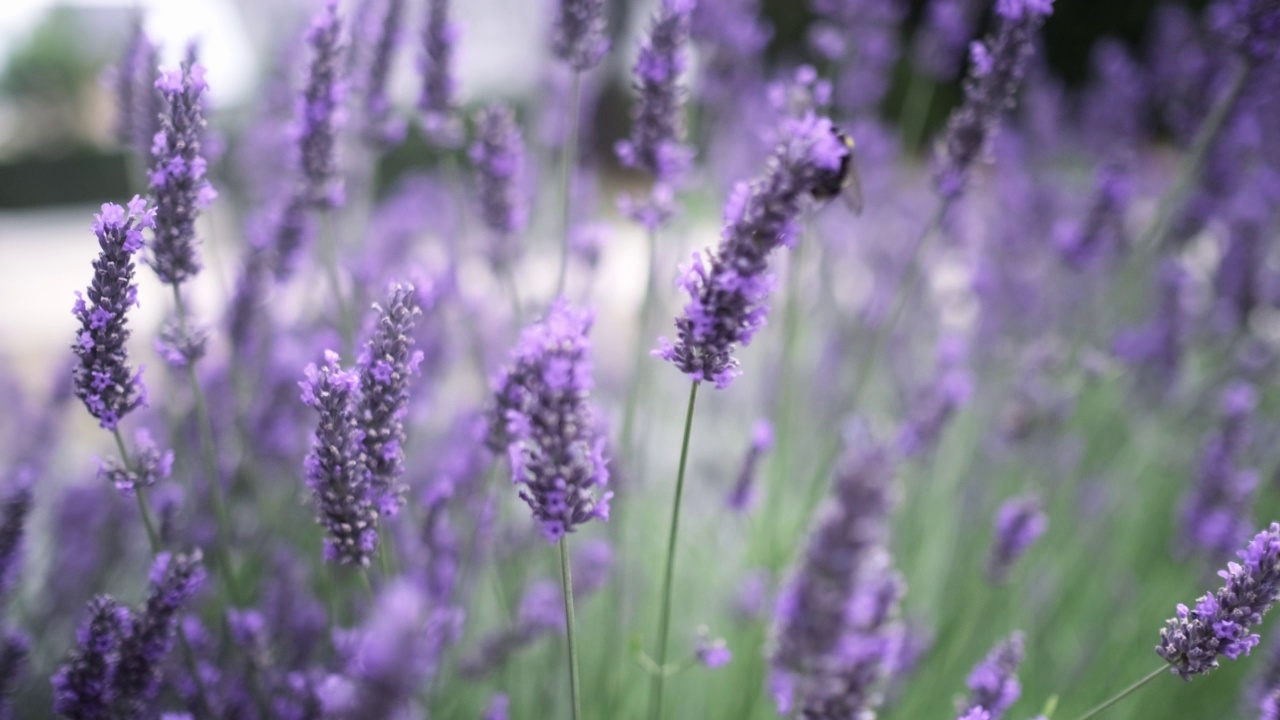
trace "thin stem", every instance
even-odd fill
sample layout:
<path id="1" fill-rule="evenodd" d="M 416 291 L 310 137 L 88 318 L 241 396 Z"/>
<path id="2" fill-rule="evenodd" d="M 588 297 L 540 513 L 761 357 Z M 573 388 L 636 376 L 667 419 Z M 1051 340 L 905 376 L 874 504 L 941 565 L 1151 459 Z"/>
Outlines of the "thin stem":
<path id="1" fill-rule="evenodd" d="M 1078 720 L 1088 720 L 1097 716 L 1109 708 L 1135 692 L 1156 678 L 1167 672 L 1169 667 L 1166 663 L 1151 672 L 1119 693 L 1090 710 L 1078 718 Z"/>
<path id="2" fill-rule="evenodd" d="M 1229 79 L 1226 92 L 1218 99 L 1198 129 L 1189 152 L 1183 161 L 1177 178 L 1172 186 L 1161 197 L 1154 220 L 1136 244 L 1142 250 L 1157 250 L 1162 244 L 1176 213 L 1182 209 L 1188 196 L 1199 177 L 1209 150 L 1220 133 L 1243 91 L 1249 72 L 1249 65 L 1238 60 Z"/>
<path id="3" fill-rule="evenodd" d="M 658 630 L 658 649 L 656 660 L 658 667 L 665 669 L 666 665 L 672 593 L 680 510 L 694 412 L 699 382 L 694 380 L 691 385 L 685 420 L 676 485 L 671 517 Z M 663 701 L 666 675 L 665 671 L 654 677 L 652 684 L 650 716 L 653 720 L 660 720 L 663 713 Z"/>
<path id="4" fill-rule="evenodd" d="M 568 129 L 566 141 L 562 150 L 562 187 L 562 246 L 555 293 L 555 297 L 561 296 L 564 291 L 570 247 L 571 203 L 571 187 L 575 162 L 576 147 L 578 142 L 579 109 L 581 88 L 581 73 L 575 70 L 572 81 L 568 111 Z"/>
<path id="5" fill-rule="evenodd" d="M 331 227 L 330 211 L 323 208 L 320 212 L 320 242 L 324 268 L 332 299 L 335 304 L 338 316 L 339 331 L 342 342 L 343 357 L 350 356 L 354 348 L 354 320 L 344 299 L 338 267 L 340 262 L 339 242 Z"/>
<path id="6" fill-rule="evenodd" d="M 656 266 L 657 244 L 656 230 L 651 229 L 648 233 L 649 254 L 645 292 L 641 307 L 639 334 L 633 351 L 632 368 L 625 401 L 623 418 L 619 440 L 621 445 L 620 456 L 624 461 L 628 459 L 632 447 L 635 418 L 642 384 L 647 377 L 646 350 L 649 330 L 657 294 L 656 289 Z"/>
<path id="7" fill-rule="evenodd" d="M 229 516 L 226 503 L 223 497 L 214 444 L 212 423 L 203 391 L 192 360 L 186 364 L 188 379 L 192 389 L 201 453 L 214 512 L 218 536 L 218 546 L 214 554 L 224 580 L 224 585 L 233 604 L 240 605 L 244 602 L 232 565 L 230 555 L 231 533 Z M 179 326 L 185 334 L 188 321 L 186 308 L 178 284 L 174 282 L 172 289 Z"/>
<path id="8" fill-rule="evenodd" d="M 577 649 L 575 633 L 575 619 L 573 599 L 572 577 L 569 557 L 567 549 L 567 537 L 562 536 L 559 542 L 559 553 L 564 603 L 569 664 L 572 716 L 573 720 L 577 720 L 581 717 L 580 700 L 580 687 Z"/>

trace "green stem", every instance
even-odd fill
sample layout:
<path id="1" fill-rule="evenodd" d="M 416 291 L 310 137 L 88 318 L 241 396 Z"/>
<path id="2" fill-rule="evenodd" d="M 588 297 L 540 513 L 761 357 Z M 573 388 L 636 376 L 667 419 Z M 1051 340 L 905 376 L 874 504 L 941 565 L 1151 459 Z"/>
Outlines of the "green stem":
<path id="1" fill-rule="evenodd" d="M 575 71 L 573 77 L 568 108 L 568 133 L 562 152 L 562 225 L 561 230 L 562 246 L 556 286 L 555 297 L 559 297 L 563 294 L 570 251 L 571 199 L 571 190 L 579 128 L 579 110 L 581 87 L 581 72 Z"/>
<path id="2" fill-rule="evenodd" d="M 572 577 L 569 557 L 567 549 L 567 537 L 562 537 L 559 542 L 559 552 L 564 604 L 568 650 L 572 714 L 573 720 L 577 720 L 581 717 L 580 700 L 580 686 L 577 648 L 575 634 L 575 619 L 573 599 Z"/>
<path id="3" fill-rule="evenodd" d="M 909 152 L 916 150 L 923 141 L 924 132 L 936 89 L 936 84 L 921 73 L 914 73 L 904 100 L 900 124 L 903 129 L 903 138 L 904 148 Z"/>
<path id="4" fill-rule="evenodd" d="M 1176 213 L 1181 210 L 1199 177 L 1209 150 L 1220 133 L 1243 91 L 1249 72 L 1249 65 L 1238 60 L 1232 71 L 1225 93 L 1218 99 L 1196 132 L 1191 149 L 1181 165 L 1178 176 L 1173 185 L 1161 197 L 1154 220 L 1137 243 L 1140 252 L 1158 249 L 1162 244 Z"/>
<path id="5" fill-rule="evenodd" d="M 654 720 L 658 720 L 662 717 L 671 604 L 681 502 L 693 419 L 699 382 L 695 380 L 691 385 L 684 426 L 678 472 L 670 524 L 658 632 L 658 651 L 656 657 L 657 665 L 665 671 L 655 676 L 652 682 L 650 717 Z"/>
<path id="6" fill-rule="evenodd" d="M 339 272 L 340 255 L 338 238 L 332 231 L 330 217 L 331 213 L 323 208 L 320 212 L 320 234 L 319 241 L 323 255 L 322 262 L 332 298 L 335 304 L 338 316 L 339 331 L 342 343 L 342 357 L 349 357 L 354 350 L 354 320 L 344 299 Z"/>
<path id="7" fill-rule="evenodd" d="M 230 559 L 231 532 L 229 516 L 221 485 L 217 464 L 211 417 L 207 409 L 207 403 L 192 360 L 186 364 L 188 379 L 192 389 L 201 453 L 214 512 L 218 536 L 217 550 L 214 554 L 224 580 L 224 585 L 232 604 L 241 605 L 245 599 L 241 593 Z M 171 284 L 180 329 L 185 333 L 188 321 L 188 314 L 178 284 Z"/>
<path id="8" fill-rule="evenodd" d="M 1168 671 L 1169 665 L 1163 664 L 1119 693 L 1090 710 L 1078 718 L 1078 720 L 1088 720 L 1097 716 L 1109 708 L 1135 692 L 1156 678 Z"/>

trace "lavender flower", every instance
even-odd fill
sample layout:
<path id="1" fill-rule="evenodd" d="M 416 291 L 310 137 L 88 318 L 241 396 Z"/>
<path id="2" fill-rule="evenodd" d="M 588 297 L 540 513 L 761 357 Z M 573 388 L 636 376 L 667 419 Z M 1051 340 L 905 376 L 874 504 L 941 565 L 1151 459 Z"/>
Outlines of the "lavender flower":
<path id="1" fill-rule="evenodd" d="M 1014 632 L 1010 637 L 996 645 L 982 662 L 973 669 L 966 682 L 971 692 L 964 706 L 971 711 L 977 707 L 989 712 L 990 720 L 999 720 L 1021 694 L 1021 687 L 1016 674 L 1024 654 L 1024 638 L 1022 632 Z"/>
<path id="2" fill-rule="evenodd" d="M 475 167 L 477 192 L 479 197 L 482 221 L 493 233 L 494 239 L 489 251 L 490 262 L 497 268 L 507 267 L 518 255 L 513 238 L 524 230 L 528 221 L 528 200 L 525 194 L 525 150 L 519 128 L 510 109 L 502 105 L 492 105 L 478 113 L 476 120 L 478 138 L 470 150 L 470 157 Z"/>
<path id="3" fill-rule="evenodd" d="M 317 411 L 319 420 L 305 464 L 308 485 L 316 496 L 319 520 L 329 533 L 324 549 L 326 561 L 367 567 L 378 542 L 376 526 L 378 513 L 370 497 L 369 472 L 363 450 L 364 437 L 356 415 L 355 397 L 360 383 L 358 373 L 341 369 L 338 354 L 326 350 L 324 366 L 310 364 L 304 369 L 305 380 L 299 383 L 303 402 Z"/>
<path id="4" fill-rule="evenodd" d="M 1244 564 L 1231 562 L 1217 574 L 1227 582 L 1217 592 L 1204 594 L 1191 609 L 1179 603 L 1175 618 L 1168 619 L 1155 652 L 1170 664 L 1172 672 L 1187 680 L 1218 667 L 1220 654 L 1232 660 L 1246 654 L 1259 643 L 1259 636 L 1250 632 L 1280 596 L 1280 523 L 1272 523 L 1269 528 L 1258 533 L 1238 555 Z"/>
<path id="5" fill-rule="evenodd" d="M 391 287 L 386 308 L 374 306 L 378 314 L 374 332 L 357 362 L 360 386 L 357 414 L 363 449 L 369 473 L 370 491 L 381 515 L 394 515 L 403 504 L 404 486 L 398 484 L 404 471 L 403 420 L 409 401 L 409 379 L 418 373 L 424 353 L 414 350 L 413 332 L 421 310 L 416 289 L 413 285 L 396 283 Z"/>
<path id="6" fill-rule="evenodd" d="M 1082 222 L 1075 224 L 1064 224 L 1055 228 L 1055 241 L 1067 265 L 1073 269 L 1079 270 L 1091 267 L 1102 255 L 1123 251 L 1125 238 L 1125 216 L 1132 194 L 1131 182 L 1127 163 L 1122 160 L 1111 160 L 1103 163 L 1098 171 L 1092 200 Z"/>
<path id="7" fill-rule="evenodd" d="M 148 210 L 140 197 L 135 196 L 126 209 L 114 204 L 103 204 L 101 213 L 95 215 L 94 229 L 102 252 L 93 263 L 95 277 L 87 290 L 88 303 L 79 292 L 72 311 L 80 321 L 81 327 L 72 348 L 81 361 L 73 370 L 75 394 L 104 429 L 115 430 L 120 420 L 134 409 L 146 404 L 140 371 L 135 375 L 129 364 L 125 344 L 130 334 L 126 324 L 126 308 L 137 303 L 133 256 L 143 245 L 142 229 L 154 226 L 154 210 Z"/>
<path id="8" fill-rule="evenodd" d="M 690 296 L 682 317 L 676 319 L 677 339 L 674 345 L 662 337 L 654 354 L 669 361 L 695 381 L 713 381 L 718 389 L 727 387 L 740 372 L 733 353 L 737 345 L 746 345 L 764 323 L 768 311 L 764 302 L 773 286 L 767 263 L 770 253 L 779 246 L 790 247 L 796 240 L 796 221 L 806 195 L 822 174 L 836 169 L 848 151 L 832 132 L 831 121 L 811 115 L 784 123 L 783 137 L 762 175 L 749 185 L 739 183 L 725 206 L 725 225 L 719 247 L 709 253 L 706 263 L 696 252 L 680 283 Z"/>
<path id="9" fill-rule="evenodd" d="M 132 25 L 129 38 L 119 63 L 114 72 L 117 106 L 116 138 L 119 142 L 136 153 L 144 166 L 150 166 L 150 148 L 159 122 L 162 100 L 154 86 L 158 54 L 157 49 L 146 36 L 141 13 Z"/>
<path id="10" fill-rule="evenodd" d="M 1220 424 L 1210 436 L 1202 452 L 1194 484 L 1184 499 L 1181 513 L 1185 546 L 1204 551 L 1212 558 L 1226 556 L 1246 541 L 1250 533 L 1253 494 L 1258 482 L 1256 470 L 1240 467 L 1241 456 L 1249 446 L 1252 417 L 1257 405 L 1256 390 L 1249 383 L 1237 382 L 1227 387 L 1221 397 Z"/>
<path id="11" fill-rule="evenodd" d="M 459 33 L 457 25 L 449 20 L 449 0 L 428 0 L 426 21 L 423 33 L 423 50 L 420 59 L 420 68 L 422 75 L 422 87 L 417 107 L 423 112 L 423 125 L 427 134 L 433 141 L 451 148 L 460 136 L 460 124 L 456 116 L 456 80 L 454 76 L 454 49 Z"/>
<path id="12" fill-rule="evenodd" d="M 509 700 L 508 696 L 502 693 L 497 693 L 491 699 L 484 716 L 484 720 L 508 720 L 509 716 Z"/>
<path id="13" fill-rule="evenodd" d="M 276 279 L 282 281 L 292 276 L 297 267 L 297 259 L 301 249 L 310 244 L 315 234 L 315 225 L 311 216 L 307 211 L 307 199 L 301 195 L 293 194 L 282 202 L 267 217 L 264 221 L 270 229 L 271 240 L 269 244 L 263 243 Z"/>
<path id="14" fill-rule="evenodd" d="M 599 431 L 588 396 L 593 384 L 588 333 L 593 320 L 590 312 L 577 310 L 561 299 L 552 305 L 546 319 L 523 330 L 509 363 L 493 383 L 496 404 L 491 412 L 491 446 L 506 446 L 515 482 L 524 486 L 519 495 L 530 507 L 546 538 L 553 542 L 593 518 L 608 519 L 611 491 L 598 496 L 597 489 L 605 487 L 609 477 L 604 454 L 606 439 Z"/>
<path id="15" fill-rule="evenodd" d="M 744 511 L 752 504 L 757 470 L 760 460 L 774 445 L 774 433 L 772 424 L 767 419 L 760 419 L 754 425 L 751 436 L 751 442 L 742 463 L 736 483 L 727 500 L 727 505 L 733 510 Z"/>
<path id="16" fill-rule="evenodd" d="M 712 109 L 719 103 L 736 96 L 759 79 L 761 58 L 772 34 L 772 28 L 765 19 L 758 0 L 717 0 L 713 2 L 695 2 L 691 18 L 691 36 L 701 47 L 699 94 L 708 109 Z"/>
<path id="17" fill-rule="evenodd" d="M 116 697 L 115 677 L 120 658 L 121 644 L 132 622 L 129 610 L 108 596 L 97 596 L 89 604 L 89 616 L 77 631 L 78 646 L 52 678 L 55 712 L 72 720 L 106 720 L 111 717 L 111 708 Z"/>
<path id="18" fill-rule="evenodd" d="M 987 575 L 991 582 L 998 584 L 1004 583 L 1016 562 L 1047 529 L 1048 520 L 1041 507 L 1039 499 L 1033 496 L 1023 496 L 1009 499 L 997 510 L 995 521 L 995 536 L 987 564 Z"/>
<path id="19" fill-rule="evenodd" d="M 913 49 L 914 62 L 924 74 L 936 81 L 945 82 L 952 79 L 974 30 L 975 16 L 979 6 L 971 0 L 931 0 L 927 5 L 923 21 L 914 40 Z"/>
<path id="20" fill-rule="evenodd" d="M 11 720 L 15 717 L 12 702 L 12 695 L 26 671 L 30 650 L 30 639 L 20 631 L 8 630 L 0 640 L 0 719 Z"/>
<path id="21" fill-rule="evenodd" d="M 680 114 L 683 93 L 676 83 L 685 69 L 692 0 L 665 0 L 651 25 L 649 34 L 642 44 L 633 71 L 638 99 L 633 110 L 631 137 L 617 143 L 615 150 L 622 166 L 643 170 L 659 183 L 672 184 L 687 170 L 692 151 L 680 141 L 683 130 Z"/>
<path id="22" fill-rule="evenodd" d="M 100 479 L 110 483 L 124 496 L 130 496 L 140 488 L 150 487 L 160 480 L 168 478 L 171 474 L 175 455 L 172 450 L 160 451 L 147 429 L 138 429 L 135 438 L 135 447 L 128 464 L 123 464 L 118 458 L 108 457 L 101 460 L 98 475 Z"/>
<path id="23" fill-rule="evenodd" d="M 1118 357 L 1150 372 L 1152 379 L 1167 387 L 1175 378 L 1181 364 L 1181 357 L 1187 331 L 1188 319 L 1184 305 L 1190 282 L 1189 274 L 1175 259 L 1167 258 L 1157 267 L 1157 306 L 1154 318 L 1145 326 L 1123 332 L 1115 338 L 1113 350 Z"/>
<path id="24" fill-rule="evenodd" d="M 944 142 L 946 161 L 936 178 L 939 193 L 946 198 L 956 198 L 962 192 L 971 166 L 988 152 L 1001 115 L 1013 105 L 1031 54 L 1034 35 L 1045 18 L 1051 13 L 1053 0 L 1000 0 L 996 5 L 997 29 L 982 42 L 975 42 L 971 47 L 971 67 L 964 83 L 965 98 L 962 106 L 950 116 Z"/>
<path id="25" fill-rule="evenodd" d="M 578 73 L 596 67 L 608 49 L 608 41 L 605 35 L 606 27 L 604 0 L 558 0 L 558 8 L 552 33 L 552 47 L 555 54 L 567 63 Z"/>
<path id="26" fill-rule="evenodd" d="M 991 714 L 986 710 L 979 706 L 977 706 L 965 712 L 964 712 L 959 716 L 959 720 L 992 720 Z"/>
<path id="27" fill-rule="evenodd" d="M 14 584 L 21 561 L 21 549 L 27 518 L 31 511 L 33 478 L 29 472 L 20 469 L 0 497 L 0 609 Z"/>
<path id="28" fill-rule="evenodd" d="M 152 566 L 149 591 L 143 610 L 133 618 L 128 633 L 121 641 L 114 685 L 117 706 L 131 717 L 137 717 L 149 709 L 158 692 L 163 670 L 163 661 L 168 654 L 177 628 L 178 616 L 189 599 L 197 592 L 204 580 L 204 571 L 201 565 L 202 557 L 199 549 L 187 554 L 160 553 Z"/>
<path id="29" fill-rule="evenodd" d="M 307 35 L 311 56 L 305 87 L 299 98 L 296 116 L 299 160 L 304 182 L 303 196 L 308 204 L 320 208 L 339 207 L 344 201 L 343 183 L 338 171 L 337 148 L 337 133 L 343 119 L 341 107 L 347 91 L 345 80 L 340 77 L 341 57 L 345 49 L 342 40 L 342 22 L 337 13 L 337 0 L 328 0 L 314 19 Z"/>
<path id="30" fill-rule="evenodd" d="M 400 27 L 404 10 L 404 0 L 384 0 L 382 17 L 371 45 L 369 62 L 363 88 L 364 120 L 364 138 L 375 145 L 391 145 L 402 139 L 406 129 L 404 125 L 390 117 L 392 109 L 387 87 L 395 51 L 400 39 Z"/>
<path id="31" fill-rule="evenodd" d="M 155 134 L 152 151 L 154 164 L 149 177 L 151 196 L 155 204 L 155 222 L 149 262 L 162 282 L 176 286 L 194 276 L 201 268 L 196 253 L 195 223 L 197 211 L 208 206 L 216 196 L 216 192 L 206 178 L 207 163 L 201 152 L 201 142 L 205 125 L 202 96 L 207 89 L 204 66 L 187 60 L 177 69 L 162 70 L 156 86 L 165 99 L 165 111 L 161 117 L 161 130 Z"/>
<path id="32" fill-rule="evenodd" d="M 771 683 L 780 713 L 787 714 L 798 701 L 806 717 L 825 718 L 858 717 L 873 710 L 881 701 L 881 686 L 900 649 L 902 635 L 894 620 L 904 584 L 893 570 L 885 549 L 889 534 L 888 517 L 893 502 L 891 486 L 893 469 L 887 452 L 873 445 L 852 456 L 838 475 L 828 505 L 817 522 L 796 572 L 777 602 L 772 657 Z"/>
<path id="33" fill-rule="evenodd" d="M 835 104 L 847 114 L 855 116 L 872 113 L 887 92 L 892 69 L 898 58 L 898 27 L 905 14 L 905 5 L 897 0 L 811 0 L 809 4 L 820 19 L 810 27 L 808 43 L 818 56 L 841 69 L 835 91 Z"/>
<path id="34" fill-rule="evenodd" d="M 1273 0 L 1219 0 L 1210 7 L 1210 22 L 1221 37 L 1255 67 L 1264 65 L 1280 53 L 1280 6 Z"/>
<path id="35" fill-rule="evenodd" d="M 1277 690 L 1264 699 L 1259 709 L 1261 714 L 1259 716 L 1260 720 L 1280 720 L 1280 690 Z"/>
<path id="36" fill-rule="evenodd" d="M 899 432 L 898 443 L 900 451 L 904 456 L 909 457 L 925 453 L 936 447 L 946 427 L 958 408 L 966 402 L 972 393 L 972 380 L 968 371 L 961 366 L 967 350 L 960 338 L 948 337 L 939 342 L 937 377 L 919 390 Z"/>
<path id="37" fill-rule="evenodd" d="M 696 662 L 710 669 L 716 669 L 729 663 L 732 659 L 732 654 L 723 638 L 711 637 L 709 629 L 705 626 L 699 626 L 694 645 L 694 655 Z"/>
<path id="38" fill-rule="evenodd" d="M 183 321 L 171 319 L 165 323 L 155 341 L 154 348 L 157 354 L 161 356 L 170 367 L 179 369 L 191 366 L 205 355 L 207 348 L 208 332 L 205 328 L 192 326 Z"/>

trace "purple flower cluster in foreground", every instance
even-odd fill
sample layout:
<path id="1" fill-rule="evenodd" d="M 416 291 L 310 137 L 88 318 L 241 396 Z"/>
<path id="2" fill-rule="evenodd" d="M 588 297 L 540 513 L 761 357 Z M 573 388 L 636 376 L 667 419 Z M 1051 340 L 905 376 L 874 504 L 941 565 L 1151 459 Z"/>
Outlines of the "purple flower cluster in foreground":
<path id="1" fill-rule="evenodd" d="M 155 210 L 147 209 L 143 200 L 136 196 L 126 208 L 110 203 L 103 205 L 100 213 L 95 216 L 94 229 L 101 251 L 99 257 L 93 261 L 94 277 L 85 294 L 78 293 L 72 312 L 80 322 L 80 329 L 72 348 L 79 360 L 73 371 L 75 394 L 104 429 L 115 430 L 125 415 L 147 403 L 140 370 L 136 374 L 130 365 L 125 344 L 130 335 L 126 314 L 129 307 L 137 304 L 137 286 L 133 283 L 135 267 L 133 256 L 143 247 L 142 229 L 154 227 Z"/>
<path id="2" fill-rule="evenodd" d="M 719 246 L 704 257 L 696 252 L 679 283 L 691 298 L 676 321 L 677 337 L 674 344 L 662 337 L 654 354 L 670 362 L 696 382 L 710 381 L 723 390 L 740 374 L 738 361 L 733 354 L 738 345 L 746 345 L 763 325 L 769 308 L 764 302 L 773 287 L 773 278 L 768 272 L 768 258 L 777 247 L 792 247 L 797 235 L 796 221 L 807 195 L 822 174 L 836 169 L 849 150 L 834 136 L 830 120 L 812 115 L 784 122 L 781 139 L 762 175 L 751 183 L 737 185 L 724 208 L 725 224 Z"/>
<path id="3" fill-rule="evenodd" d="M 490 443 L 495 450 L 506 450 L 515 482 L 524 486 L 519 495 L 529 506 L 546 539 L 554 542 L 592 518 L 608 519 L 611 492 L 600 493 L 610 480 L 605 455 L 606 438 L 602 435 L 588 397 L 593 385 L 589 332 L 592 322 L 591 312 L 575 309 L 565 301 L 557 301 L 550 309 L 545 319 L 524 329 L 507 366 L 493 382 L 495 400 L 490 417 Z"/>

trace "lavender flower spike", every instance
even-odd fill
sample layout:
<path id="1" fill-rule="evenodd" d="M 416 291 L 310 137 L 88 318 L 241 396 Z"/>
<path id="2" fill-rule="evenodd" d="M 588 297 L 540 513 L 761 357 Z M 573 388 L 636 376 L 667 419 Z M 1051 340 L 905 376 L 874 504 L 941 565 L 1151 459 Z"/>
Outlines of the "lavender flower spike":
<path id="1" fill-rule="evenodd" d="M 310 205 L 321 208 L 339 207 L 344 201 L 343 183 L 338 171 L 337 148 L 337 132 L 343 118 L 341 107 L 347 91 L 346 84 L 339 74 L 343 66 L 341 57 L 345 49 L 342 39 L 342 22 L 337 13 L 337 0 L 329 0 L 313 21 L 306 37 L 311 54 L 306 83 L 299 100 L 296 116 L 299 160 L 304 182 L 304 194 Z"/>
<path id="2" fill-rule="evenodd" d="M 944 143 L 946 161 L 936 179 L 939 193 L 946 198 L 956 198 L 962 191 L 971 166 L 986 155 L 1002 114 L 1013 105 L 1031 54 L 1034 35 L 1044 20 L 1052 11 L 1052 0 L 998 0 L 996 7 L 997 29 L 983 41 L 971 44 L 970 71 L 964 82 L 965 97 L 962 106 L 953 113 L 948 123 Z"/>
<path id="3" fill-rule="evenodd" d="M 89 604 L 89 616 L 77 632 L 78 646 L 52 678 L 55 712 L 72 720 L 106 720 L 112 716 L 110 711 L 115 698 L 115 675 L 120 659 L 121 643 L 131 623 L 129 610 L 108 596 L 97 596 Z"/>
<path id="4" fill-rule="evenodd" d="M 753 500 L 755 480 L 760 460 L 774 445 L 774 433 L 772 424 L 767 419 L 759 419 L 753 427 L 750 445 L 741 466 L 736 483 L 727 500 L 728 507 L 737 511 L 743 511 L 749 508 Z"/>
<path id="5" fill-rule="evenodd" d="M 555 54 L 570 65 L 577 73 L 596 67 L 608 49 L 608 41 L 605 35 L 606 25 L 604 0 L 558 0 L 558 8 L 552 33 L 552 47 Z"/>
<path id="6" fill-rule="evenodd" d="M 483 223 L 492 231 L 494 238 L 489 254 L 491 263 L 496 267 L 506 267 L 515 259 L 517 252 L 513 238 L 524 230 L 528 221 L 528 199 L 525 194 L 524 179 L 525 157 L 524 144 L 513 114 L 505 105 L 493 105 L 479 112 L 476 121 L 478 138 L 470 150 L 470 157 L 475 167 L 477 189 Z"/>
<path id="7" fill-rule="evenodd" d="M 525 329 L 512 353 L 510 362 L 494 382 L 495 405 L 491 412 L 491 439 L 501 440 L 506 447 L 516 483 L 524 486 L 519 495 L 530 507 L 546 538 L 554 542 L 592 518 L 608 519 L 611 493 L 597 494 L 607 484 L 609 476 L 604 455 L 606 439 L 600 431 L 588 396 L 593 384 L 588 333 L 593 320 L 590 311 L 574 309 L 562 299 L 553 304 L 544 320 Z"/>
<path id="8" fill-rule="evenodd" d="M 1022 632 L 1014 632 L 1010 637 L 995 646 L 985 659 L 973 669 L 966 682 L 971 692 L 964 706 L 970 710 L 981 708 L 989 713 L 990 720 L 999 720 L 1021 694 L 1021 687 L 1016 674 L 1024 654 L 1024 638 Z"/>
<path id="9" fill-rule="evenodd" d="M 1016 562 L 1047 529 L 1048 520 L 1041 507 L 1039 499 L 1033 496 L 1014 497 L 1001 505 L 997 512 L 995 522 L 995 537 L 987 564 L 987 574 L 991 582 L 998 584 L 1004 583 Z"/>
<path id="10" fill-rule="evenodd" d="M 768 256 L 779 246 L 789 247 L 796 241 L 796 219 L 808 192 L 822 174 L 836 169 L 849 150 L 833 134 L 829 119 L 809 115 L 784 122 L 781 140 L 770 159 L 763 174 L 750 184 L 738 183 L 725 206 L 725 225 L 719 246 L 705 259 L 695 252 L 691 265 L 685 270 L 681 284 L 690 297 L 682 317 L 676 318 L 677 338 L 675 344 L 661 337 L 655 355 L 669 361 L 695 381 L 713 381 L 717 388 L 725 389 L 740 372 L 733 353 L 738 345 L 746 345 L 764 323 L 768 310 L 765 301 L 774 284 L 768 272 Z"/>
<path id="11" fill-rule="evenodd" d="M 128 717 L 141 717 L 151 706 L 159 690 L 164 660 L 171 647 L 181 611 L 188 600 L 198 591 L 205 578 L 200 550 L 174 556 L 164 552 L 157 556 L 151 571 L 150 589 L 142 612 L 134 618 L 129 631 L 122 641 L 114 685 L 117 707 Z"/>
<path id="12" fill-rule="evenodd" d="M 217 195 L 206 177 L 206 161 L 201 152 L 201 142 L 205 125 L 202 96 L 207 89 L 204 66 L 185 60 L 179 68 L 163 70 L 155 85 L 165 99 L 165 110 L 161 116 L 161 130 L 155 134 L 152 150 L 154 165 L 150 174 L 150 192 L 156 208 L 150 264 L 163 283 L 177 285 L 194 276 L 201 269 L 196 253 L 195 226 L 197 211 L 208 206 Z"/>
<path id="13" fill-rule="evenodd" d="M 88 302 L 79 292 L 72 313 L 80 320 L 81 326 L 72 349 L 80 360 L 73 370 L 75 394 L 104 429 L 115 430 L 120 420 L 134 409 L 145 404 L 145 390 L 142 385 L 140 370 L 136 375 L 129 364 L 125 344 L 130 334 L 126 324 L 126 312 L 129 306 L 137 304 L 133 254 L 143 247 L 142 229 L 153 227 L 155 210 L 147 210 L 143 200 L 135 195 L 126 208 L 113 204 L 103 204 L 101 214 L 95 215 L 94 229 L 102 252 L 93 262 L 94 278 L 87 290 Z"/>
<path id="14" fill-rule="evenodd" d="M 461 129 L 456 113 L 456 80 L 454 74 L 454 48 L 458 35 L 458 27 L 449 20 L 449 0 L 428 0 L 427 16 L 423 36 L 423 49 L 420 61 L 420 70 L 422 74 L 422 87 L 418 105 L 423 114 L 423 126 L 428 136 L 435 142 L 450 147 L 459 139 Z"/>
<path id="15" fill-rule="evenodd" d="M 387 91 L 387 87 L 396 47 L 399 42 L 399 30 L 404 12 L 404 0 L 384 0 L 383 14 L 371 46 L 371 54 L 363 88 L 364 118 L 364 137 L 374 145 L 391 145 L 404 138 L 405 125 L 391 117 L 392 106 Z"/>
<path id="16" fill-rule="evenodd" d="M 1238 548 L 1250 535 L 1252 499 L 1259 480 L 1256 470 L 1241 466 L 1241 456 L 1250 443 L 1252 417 L 1257 405 L 1257 395 L 1253 385 L 1237 381 L 1226 388 L 1221 397 L 1220 425 L 1210 437 L 1201 454 L 1194 484 L 1184 501 L 1181 513 L 1185 544 L 1190 548 L 1206 551 L 1210 557 L 1227 556 L 1233 548 Z"/>
<path id="17" fill-rule="evenodd" d="M 360 396 L 357 413 L 372 495 L 381 515 L 393 515 L 403 506 L 406 487 L 398 484 L 404 470 L 402 444 L 404 440 L 403 418 L 409 401 L 409 379 L 418 373 L 423 353 L 414 349 L 413 333 L 421 310 L 417 291 L 412 284 L 394 284 L 390 290 L 390 296 L 385 308 L 374 306 L 378 313 L 376 328 L 357 362 L 360 381 Z"/>
<path id="18" fill-rule="evenodd" d="M 1219 655 L 1234 659 L 1246 654 L 1259 643 L 1259 636 L 1250 632 L 1280 596 L 1280 523 L 1272 523 L 1269 528 L 1258 533 L 1238 555 L 1243 563 L 1229 562 L 1226 569 L 1218 573 L 1226 582 L 1224 586 L 1199 598 L 1193 609 L 1179 603 L 1175 618 L 1168 619 L 1155 652 L 1170 664 L 1172 672 L 1187 680 L 1217 668 Z"/>
<path id="19" fill-rule="evenodd" d="M 325 560 L 367 567 L 378 542 L 376 527 L 378 513 L 369 496 L 369 473 L 363 451 L 363 435 L 356 416 L 355 396 L 359 386 L 359 377 L 356 372 L 340 368 L 338 354 L 326 350 L 324 366 L 310 364 L 304 369 L 305 380 L 299 383 L 303 402 L 318 412 L 319 420 L 305 464 L 307 483 L 316 496 L 320 523 L 330 532 L 325 544 Z"/>
<path id="20" fill-rule="evenodd" d="M 643 170 L 661 184 L 673 184 L 687 168 L 691 158 L 691 150 L 681 142 L 683 130 L 680 116 L 683 93 L 676 83 L 686 67 L 692 0 L 664 0 L 661 10 L 654 19 L 648 36 L 643 43 L 633 70 L 638 99 L 634 109 L 631 136 L 617 143 L 615 150 L 620 161 L 624 166 Z"/>
<path id="21" fill-rule="evenodd" d="M 28 517 L 32 506 L 32 477 L 29 471 L 19 470 L 0 498 L 0 609 L 14 584 L 21 560 L 21 548 Z"/>

